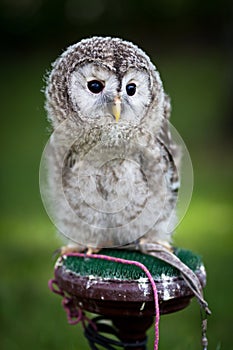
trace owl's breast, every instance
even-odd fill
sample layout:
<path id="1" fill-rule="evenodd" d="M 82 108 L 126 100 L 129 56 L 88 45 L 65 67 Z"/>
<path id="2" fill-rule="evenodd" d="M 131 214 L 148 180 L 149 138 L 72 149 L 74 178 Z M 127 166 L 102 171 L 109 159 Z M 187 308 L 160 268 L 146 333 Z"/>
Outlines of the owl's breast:
<path id="1" fill-rule="evenodd" d="M 139 138 L 137 133 L 130 131 L 111 129 L 109 133 L 106 129 L 90 133 L 88 137 L 78 141 L 74 146 L 74 151 L 69 153 L 72 161 L 67 163 L 62 174 L 62 180 L 66 201 L 78 219 L 76 224 L 78 229 L 88 232 L 94 237 L 98 234 L 98 230 L 116 230 L 112 237 L 117 241 L 121 235 L 130 235 L 134 232 L 138 238 L 149 230 L 161 217 L 165 217 L 171 210 L 173 198 L 169 182 L 167 159 L 161 151 L 160 145 L 148 138 L 146 134 Z"/>

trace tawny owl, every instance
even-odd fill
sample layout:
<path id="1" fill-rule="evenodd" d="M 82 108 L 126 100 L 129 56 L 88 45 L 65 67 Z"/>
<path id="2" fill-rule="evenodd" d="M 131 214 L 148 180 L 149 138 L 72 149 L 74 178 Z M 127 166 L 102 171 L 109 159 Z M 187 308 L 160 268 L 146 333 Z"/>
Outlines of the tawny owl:
<path id="1" fill-rule="evenodd" d="M 177 168 L 179 160 L 179 152 L 171 139 L 169 128 L 170 102 L 164 91 L 159 73 L 146 54 L 134 44 L 117 38 L 103 37 L 94 37 L 82 41 L 69 47 L 55 62 L 47 80 L 46 95 L 46 110 L 54 131 L 50 141 L 48 155 L 48 182 L 51 211 L 50 215 L 61 232 L 80 249 L 90 248 L 94 249 L 124 245 L 143 240 L 144 242 L 170 244 L 175 218 L 175 208 L 179 183 Z"/>

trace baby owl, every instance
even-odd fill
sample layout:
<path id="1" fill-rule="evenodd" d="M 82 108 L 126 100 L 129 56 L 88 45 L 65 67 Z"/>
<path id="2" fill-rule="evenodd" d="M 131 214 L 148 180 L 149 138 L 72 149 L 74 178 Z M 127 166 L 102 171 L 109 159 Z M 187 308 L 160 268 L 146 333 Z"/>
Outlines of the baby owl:
<path id="1" fill-rule="evenodd" d="M 169 98 L 164 92 L 159 74 L 147 55 L 135 45 L 122 39 L 106 37 L 93 37 L 81 41 L 69 47 L 55 62 L 47 80 L 46 95 L 46 108 L 49 120 L 54 131 L 50 140 L 48 160 L 49 195 L 52 199 L 53 212 L 52 216 L 58 229 L 68 239 L 68 246 L 80 250 L 90 249 L 97 250 L 107 247 L 116 247 L 138 242 L 161 243 L 168 247 L 171 242 L 172 230 L 176 219 L 175 210 L 179 182 L 177 169 L 180 157 L 178 149 L 171 139 L 169 128 L 170 104 Z"/>

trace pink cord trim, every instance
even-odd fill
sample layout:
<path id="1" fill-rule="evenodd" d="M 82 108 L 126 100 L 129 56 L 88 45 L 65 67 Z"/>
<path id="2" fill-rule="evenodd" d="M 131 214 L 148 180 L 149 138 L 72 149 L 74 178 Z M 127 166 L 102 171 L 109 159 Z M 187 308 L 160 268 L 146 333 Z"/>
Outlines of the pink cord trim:
<path id="1" fill-rule="evenodd" d="M 97 328 L 94 322 L 86 316 L 82 309 L 77 307 L 73 302 L 73 298 L 66 296 L 65 292 L 61 289 L 59 287 L 57 283 L 56 279 L 50 279 L 48 282 L 48 286 L 50 290 L 56 294 L 60 295 L 63 297 L 62 301 L 62 305 L 67 315 L 67 319 L 69 324 L 71 325 L 75 325 L 79 323 L 80 321 L 82 324 L 83 328 L 85 328 L 85 323 L 86 321 L 91 324 L 94 329 L 97 330 Z"/>
<path id="2" fill-rule="evenodd" d="M 154 328 L 155 332 L 154 349 L 154 350 L 158 350 L 159 340 L 159 322 L 160 316 L 159 307 L 158 294 L 155 282 L 151 274 L 145 265 L 137 261 L 123 259 L 121 258 L 113 257 L 100 254 L 88 254 L 80 253 L 76 252 L 78 253 L 73 253 L 65 254 L 65 256 L 74 256 L 86 258 L 100 259 L 119 263 L 136 266 L 142 269 L 146 275 L 151 284 L 153 291 L 155 310 L 155 324 Z M 59 292 L 55 291 L 55 293 L 60 294 Z"/>

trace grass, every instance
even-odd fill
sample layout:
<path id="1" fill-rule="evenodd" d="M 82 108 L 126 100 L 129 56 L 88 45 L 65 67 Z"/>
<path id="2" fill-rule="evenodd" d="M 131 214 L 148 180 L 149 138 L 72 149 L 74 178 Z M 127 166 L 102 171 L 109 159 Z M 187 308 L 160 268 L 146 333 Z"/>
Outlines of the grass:
<path id="1" fill-rule="evenodd" d="M 1 229 L 0 242 L 1 246 L 0 265 L 1 272 L 0 295 L 0 348 L 6 350 L 19 350 L 88 349 L 87 344 L 82 334 L 81 326 L 76 327 L 67 325 L 65 314 L 60 304 L 60 297 L 54 295 L 48 290 L 47 281 L 52 277 L 54 261 L 52 254 L 62 244 L 41 205 L 38 184 L 38 170 L 41 153 L 47 138 L 45 116 L 43 109 L 43 96 L 40 92 L 42 85 L 42 77 L 52 57 L 48 54 L 13 61 L 7 60 L 2 62 L 1 77 L 4 89 L 1 93 L 2 126 L 3 134 L 1 139 L 3 152 L 1 162 Z M 232 283 L 232 206 L 232 167 L 229 154 L 225 148 L 223 142 L 213 144 L 214 136 L 218 139 L 217 133 L 220 123 L 221 107 L 225 102 L 222 89 L 228 83 L 224 75 L 219 73 L 227 70 L 227 66 L 220 54 L 214 56 L 210 52 L 208 56 L 191 57 L 187 60 L 175 55 L 170 61 L 165 57 L 162 64 L 163 76 L 167 76 L 165 85 L 174 98 L 174 122 L 190 149 L 194 167 L 195 183 L 193 198 L 188 213 L 178 228 L 174 239 L 176 245 L 195 251 L 203 257 L 208 273 L 208 280 L 205 295 L 214 314 L 209 319 L 208 337 L 211 349 L 227 349 L 231 349 L 232 307 L 233 288 Z M 194 300 L 190 307 L 180 312 L 162 317 L 160 325 L 160 349 L 187 349 L 192 350 L 200 348 L 200 317 L 198 304 Z M 152 348 L 153 330 L 149 334 L 150 349 Z M 208 92 L 208 99 L 201 99 L 206 88 Z M 212 129 L 207 128 L 213 115 Z M 190 113 L 186 113 L 193 104 L 195 108 Z M 199 92 L 198 86 L 201 82 L 202 87 Z M 199 100 L 201 105 L 195 105 Z"/>

